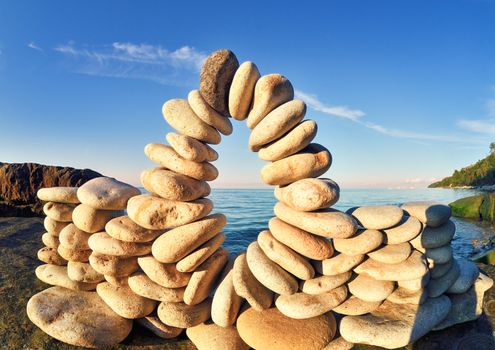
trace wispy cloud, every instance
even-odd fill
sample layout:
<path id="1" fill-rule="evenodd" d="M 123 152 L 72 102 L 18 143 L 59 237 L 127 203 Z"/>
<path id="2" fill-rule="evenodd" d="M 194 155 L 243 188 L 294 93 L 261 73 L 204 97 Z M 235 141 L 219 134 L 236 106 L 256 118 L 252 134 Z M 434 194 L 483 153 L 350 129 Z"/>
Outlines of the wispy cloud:
<path id="1" fill-rule="evenodd" d="M 484 119 L 462 119 L 457 122 L 457 126 L 462 129 L 472 132 L 484 135 L 495 136 L 495 99 L 488 99 L 486 102 L 485 107 L 488 118 Z"/>
<path id="2" fill-rule="evenodd" d="M 327 105 L 323 103 L 318 99 L 316 95 L 306 93 L 300 90 L 295 90 L 295 94 L 296 98 L 303 100 L 310 107 L 320 112 L 338 117 L 345 118 L 355 121 L 364 116 L 365 114 L 362 110 L 351 109 L 346 106 L 335 106 Z"/>
<path id="3" fill-rule="evenodd" d="M 207 55 L 189 46 L 184 46 L 172 51 L 156 45 L 115 42 L 110 45 L 106 45 L 94 47 L 82 46 L 76 46 L 73 42 L 55 47 L 55 51 L 70 59 L 71 69 L 78 73 L 99 76 L 150 80 L 167 85 L 188 85 L 193 73 L 197 73 Z"/>
<path id="4" fill-rule="evenodd" d="M 32 49 L 35 50 L 42 52 L 43 52 L 43 49 L 34 42 L 32 40 L 31 42 L 27 44 L 27 47 Z"/>

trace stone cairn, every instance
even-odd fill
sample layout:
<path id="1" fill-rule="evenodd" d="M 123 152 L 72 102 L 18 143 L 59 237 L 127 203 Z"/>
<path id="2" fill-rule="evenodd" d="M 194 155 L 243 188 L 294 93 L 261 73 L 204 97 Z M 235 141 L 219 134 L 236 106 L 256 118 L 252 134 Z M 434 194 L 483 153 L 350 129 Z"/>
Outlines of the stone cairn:
<path id="1" fill-rule="evenodd" d="M 133 319 L 162 338 L 174 338 L 184 331 L 198 349 L 350 349 L 355 342 L 391 348 L 404 346 L 434 329 L 439 329 L 480 317 L 484 292 L 494 283 L 471 262 L 453 260 L 450 242 L 455 232 L 448 206 L 431 203 L 407 203 L 402 206 L 372 206 L 353 208 L 344 213 L 332 208 L 339 200 L 339 186 L 332 180 L 319 177 L 330 168 L 332 157 L 325 147 L 312 142 L 318 130 L 313 120 L 304 120 L 306 103 L 294 99 L 294 90 L 288 79 L 278 74 L 261 75 L 253 62 L 240 63 L 230 50 L 219 50 L 207 58 L 201 72 L 199 90 L 192 90 L 186 99 L 167 100 L 162 110 L 165 119 L 176 131 L 166 135 L 167 144 L 147 144 L 144 152 L 158 167 L 142 171 L 141 182 L 150 194 L 140 194 L 133 187 L 108 178 L 97 178 L 80 187 L 72 198 L 81 202 L 72 215 L 75 227 L 87 234 L 86 245 L 68 245 L 61 256 L 78 263 L 68 277 L 43 281 L 57 286 L 35 295 L 28 303 L 28 315 L 33 322 L 53 337 L 72 344 L 93 347 L 109 346 L 121 341 L 129 334 Z M 230 117 L 245 121 L 250 129 L 249 148 L 269 163 L 261 169 L 262 181 L 275 187 L 275 216 L 244 253 L 232 258 L 223 246 L 226 217 L 219 213 L 211 214 L 214 205 L 207 197 L 211 191 L 208 182 L 218 177 L 218 170 L 211 163 L 219 157 L 209 144 L 219 144 L 222 136 L 233 132 Z M 73 278 L 85 288 L 61 283 Z M 53 320 L 54 310 L 64 315 Z M 55 201 L 55 196 L 44 196 L 45 200 Z M 120 211 L 127 206 L 127 217 Z M 80 292 L 96 288 L 96 292 Z"/>

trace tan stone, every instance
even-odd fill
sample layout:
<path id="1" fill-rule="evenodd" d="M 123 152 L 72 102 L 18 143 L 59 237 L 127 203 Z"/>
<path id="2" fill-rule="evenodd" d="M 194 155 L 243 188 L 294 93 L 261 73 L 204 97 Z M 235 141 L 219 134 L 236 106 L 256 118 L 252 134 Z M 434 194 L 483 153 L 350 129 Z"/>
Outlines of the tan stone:
<path id="1" fill-rule="evenodd" d="M 208 156 L 207 145 L 200 141 L 188 136 L 179 134 L 172 132 L 166 133 L 166 140 L 179 156 L 187 160 L 197 162 L 202 162 L 208 160 Z"/>
<path id="2" fill-rule="evenodd" d="M 256 83 L 260 77 L 259 71 L 256 65 L 252 62 L 246 61 L 239 66 L 233 78 L 229 93 L 229 112 L 232 117 L 237 120 L 242 120 L 246 119 L 253 100 Z"/>
<path id="3" fill-rule="evenodd" d="M 109 221 L 105 226 L 105 232 L 114 239 L 126 242 L 140 243 L 144 243 L 152 241 L 164 232 L 163 230 L 152 230 L 146 229 L 140 226 L 135 223 L 127 216 L 120 216 Z"/>
<path id="4" fill-rule="evenodd" d="M 272 305 L 273 294 L 270 290 L 260 283 L 255 277 L 249 268 L 245 253 L 238 256 L 235 260 L 233 268 L 233 283 L 236 294 L 247 300 L 247 301 L 255 310 L 260 311 L 268 308 Z"/>
<path id="5" fill-rule="evenodd" d="M 59 236 L 61 230 L 65 227 L 71 223 L 69 222 L 60 222 L 52 219 L 48 217 L 45 217 L 44 222 L 44 228 L 45 228 L 47 232 L 54 236 Z"/>
<path id="6" fill-rule="evenodd" d="M 179 261 L 191 253 L 197 248 L 218 234 L 226 224 L 226 217 L 222 214 L 213 214 L 202 219 L 191 223 L 180 226 L 170 230 L 156 239 L 152 246 L 152 255 L 159 261 L 165 263 L 170 263 Z"/>
<path id="7" fill-rule="evenodd" d="M 118 256 L 143 256 L 151 253 L 151 242 L 143 243 L 127 242 L 123 241 L 113 238 L 105 232 L 99 232 L 94 234 L 89 238 L 88 243 L 91 249 L 95 252 L 100 254 Z"/>
<path id="8" fill-rule="evenodd" d="M 333 309 L 334 312 L 344 315 L 350 315 L 354 316 L 366 314 L 374 311 L 381 305 L 382 301 L 377 301 L 371 302 L 362 300 L 355 296 L 350 295 L 350 297 L 342 303 Z"/>
<path id="9" fill-rule="evenodd" d="M 350 256 L 343 254 L 338 254 L 330 258 L 319 261 L 314 261 L 314 266 L 317 271 L 322 274 L 328 276 L 333 276 L 344 273 L 349 271 L 362 262 L 365 256 L 361 255 Z"/>
<path id="10" fill-rule="evenodd" d="M 184 302 L 189 305 L 195 305 L 200 303 L 205 300 L 213 289 L 216 280 L 228 260 L 228 251 L 222 248 L 220 248 L 204 262 L 193 272 L 188 284 L 184 293 Z"/>
<path id="11" fill-rule="evenodd" d="M 290 295 L 282 295 L 275 299 L 275 304 L 280 312 L 289 317 L 296 319 L 306 319 L 322 315 L 328 312 L 343 302 L 347 296 L 347 286 L 340 286 L 328 292 L 315 295 L 313 294 L 297 293 Z"/>
<path id="12" fill-rule="evenodd" d="M 193 111 L 186 100 L 180 99 L 173 99 L 166 102 L 165 103 L 162 108 L 162 114 L 169 125 L 180 133 L 210 144 L 216 144 L 220 143 L 221 137 L 217 130 L 200 119 Z"/>
<path id="13" fill-rule="evenodd" d="M 161 263 L 152 256 L 147 256 L 138 258 L 138 263 L 141 268 L 152 281 L 164 287 L 171 288 L 179 288 L 183 287 L 187 285 L 191 277 L 191 273 L 184 273 L 177 270 L 175 264 L 165 264 Z"/>
<path id="14" fill-rule="evenodd" d="M 27 305 L 27 314 L 30 320 L 45 333 L 54 338 L 68 344 L 89 348 L 104 348 L 111 347 L 124 340 L 132 330 L 132 321 L 123 318 L 114 313 L 99 297 L 96 293 L 92 292 L 73 291 L 59 287 L 51 287 L 31 297 Z"/>
<path id="15" fill-rule="evenodd" d="M 460 275 L 460 269 L 457 261 L 454 261 L 451 267 L 447 273 L 442 276 L 438 278 L 432 278 L 429 282 L 427 288 L 429 297 L 434 298 L 439 296 L 446 292 L 457 280 Z"/>
<path id="16" fill-rule="evenodd" d="M 138 269 L 137 257 L 119 257 L 100 254 L 94 252 L 89 256 L 89 261 L 91 265 L 95 270 L 101 274 L 115 276 L 125 276 L 129 275 Z"/>
<path id="17" fill-rule="evenodd" d="M 79 202 L 77 195 L 77 187 L 51 187 L 47 188 L 42 188 L 37 191 L 37 197 L 41 200 L 47 202 L 52 202 L 72 204 L 78 204 Z"/>
<path id="18" fill-rule="evenodd" d="M 429 202 L 422 201 L 418 202 L 413 202 L 405 203 L 400 207 L 411 216 L 413 216 L 417 218 L 424 224 L 431 227 L 437 227 L 442 225 L 447 222 L 451 215 L 451 211 L 450 207 L 439 203 L 433 202 Z"/>
<path id="19" fill-rule="evenodd" d="M 415 290 L 410 290 L 405 288 L 399 287 L 392 293 L 387 297 L 387 300 L 393 303 L 400 304 L 421 304 L 425 302 L 428 297 L 427 291 L 423 289 Z"/>
<path id="20" fill-rule="evenodd" d="M 138 324 L 145 328 L 149 330 L 155 335 L 161 338 L 165 339 L 169 339 L 174 338 L 178 336 L 182 333 L 183 329 L 166 325 L 156 316 L 152 314 L 143 318 L 140 318 L 136 320 Z"/>
<path id="21" fill-rule="evenodd" d="M 109 275 L 104 275 L 105 280 L 112 285 L 118 287 L 125 287 L 129 286 L 128 282 L 129 276 L 123 276 L 121 277 Z"/>
<path id="22" fill-rule="evenodd" d="M 57 249 L 57 248 L 60 243 L 59 238 L 56 236 L 48 232 L 47 232 L 42 235 L 42 241 L 45 246 L 49 248 Z"/>
<path id="23" fill-rule="evenodd" d="M 455 224 L 449 219 L 446 223 L 438 227 L 431 227 L 425 226 L 422 232 L 414 239 L 410 242 L 417 250 L 424 249 L 429 249 L 438 248 L 449 244 L 453 238 L 456 230 Z"/>
<path id="24" fill-rule="evenodd" d="M 67 266 L 60 266 L 47 264 L 38 266 L 35 270 L 36 277 L 45 283 L 73 290 L 85 291 L 92 290 L 96 288 L 97 283 L 89 283 L 74 281 L 69 278 L 67 272 Z"/>
<path id="25" fill-rule="evenodd" d="M 315 273 L 314 269 L 310 263 L 300 255 L 282 243 L 277 241 L 268 230 L 263 230 L 258 236 L 257 241 L 261 249 L 269 259 L 277 264 L 285 270 L 300 279 L 305 280 L 313 278 Z"/>
<path id="26" fill-rule="evenodd" d="M 92 233 L 85 232 L 76 227 L 77 226 L 72 223 L 61 230 L 59 235 L 59 239 L 62 245 L 67 248 L 71 249 L 80 250 L 85 250 L 89 249 L 88 240 Z"/>
<path id="27" fill-rule="evenodd" d="M 411 280 L 398 281 L 398 286 L 401 288 L 407 289 L 411 291 L 416 291 L 421 290 L 425 288 L 429 282 L 431 277 L 430 270 L 429 272 L 420 278 L 415 279 Z"/>
<path id="28" fill-rule="evenodd" d="M 193 252 L 177 262 L 177 270 L 183 272 L 193 272 L 221 246 L 225 239 L 225 235 L 221 233 L 215 236 L 211 239 L 202 245 L 197 249 Z"/>
<path id="29" fill-rule="evenodd" d="M 315 178 L 321 176 L 330 168 L 332 161 L 332 157 L 329 151 L 324 147 L 316 143 L 312 143 L 299 152 L 286 158 L 265 165 L 261 170 L 261 177 L 264 182 L 270 185 L 286 185 L 305 178 Z"/>
<path id="30" fill-rule="evenodd" d="M 302 255 L 311 259 L 318 260 L 326 259 L 332 256 L 334 251 L 330 241 L 322 237 L 317 236 L 286 223 L 276 217 L 269 220 L 269 228 L 273 236 L 280 242 Z"/>
<path id="31" fill-rule="evenodd" d="M 199 304 L 193 305 L 188 305 L 184 303 L 179 303 L 161 302 L 158 307 L 157 313 L 160 320 L 167 325 L 179 328 L 190 328 L 206 321 L 210 318 L 211 303 L 211 299 L 207 299 Z"/>
<path id="32" fill-rule="evenodd" d="M 103 230 L 107 222 L 114 218 L 125 214 L 120 210 L 103 210 L 95 209 L 89 206 L 81 204 L 74 209 L 72 217 L 73 222 L 77 228 L 81 230 L 86 232 L 93 233 Z"/>
<path id="33" fill-rule="evenodd" d="M 71 204 L 51 202 L 47 202 L 43 207 L 43 211 L 47 217 L 49 217 L 53 220 L 61 222 L 72 222 L 72 214 L 76 206 L 75 204 Z"/>
<path id="34" fill-rule="evenodd" d="M 428 266 L 425 258 L 420 252 L 415 251 L 404 261 L 397 264 L 386 264 L 369 259 L 364 262 L 355 268 L 354 271 L 359 274 L 366 274 L 378 280 L 393 281 L 413 280 L 418 279 L 428 273 Z"/>
<path id="35" fill-rule="evenodd" d="M 156 308 L 156 301 L 137 295 L 128 287 L 120 287 L 114 286 L 107 282 L 98 284 L 96 291 L 103 300 L 114 312 L 123 317 L 130 319 L 142 318 L 150 314 Z"/>
<path id="36" fill-rule="evenodd" d="M 229 271 L 221 281 L 216 290 L 212 301 L 211 316 L 212 321 L 219 326 L 224 327 L 228 327 L 234 324 L 237 318 L 242 303 L 242 299 L 235 291 L 233 280 L 233 269 L 229 269 Z"/>
<path id="37" fill-rule="evenodd" d="M 404 243 L 385 245 L 373 251 L 368 253 L 369 257 L 376 261 L 385 263 L 390 264 L 395 264 L 404 261 L 408 258 L 411 253 L 411 245 L 407 242 Z"/>
<path id="38" fill-rule="evenodd" d="M 358 231 L 353 237 L 343 239 L 341 238 L 333 238 L 333 245 L 335 250 L 343 254 L 350 255 L 358 255 L 365 254 L 372 251 L 380 246 L 383 240 L 383 236 L 381 232 L 377 230 L 367 229 Z"/>
<path id="39" fill-rule="evenodd" d="M 77 195 L 80 202 L 91 207 L 96 209 L 115 210 L 122 210 L 126 208 L 127 202 L 131 197 L 141 194 L 139 190 L 133 186 L 119 181 L 113 178 L 105 177 L 97 177 L 83 184 L 77 191 Z"/>
<path id="40" fill-rule="evenodd" d="M 363 206 L 349 209 L 347 213 L 353 216 L 361 225 L 363 227 L 367 229 L 380 230 L 392 227 L 400 223 L 403 216 L 403 212 L 401 208 L 393 205 L 378 205 L 376 206 Z"/>
<path id="41" fill-rule="evenodd" d="M 249 346 L 243 342 L 234 326 L 230 326 L 222 327 L 210 322 L 206 323 L 202 323 L 196 326 L 187 329 L 186 333 L 189 338 L 197 348 L 199 350 L 248 350 Z"/>
<path id="42" fill-rule="evenodd" d="M 398 244 L 408 242 L 416 237 L 420 233 L 422 229 L 422 225 L 420 221 L 415 217 L 403 216 L 402 220 L 394 227 L 383 230 L 385 237 L 385 242 L 388 244 Z"/>
<path id="43" fill-rule="evenodd" d="M 383 281 L 377 280 L 364 274 L 361 274 L 348 283 L 348 287 L 351 294 L 355 296 L 362 300 L 370 302 L 376 302 L 385 300 L 393 291 L 395 287 L 394 282 L 388 281 Z"/>
<path id="44" fill-rule="evenodd" d="M 337 210 L 331 209 L 323 209 L 313 212 L 299 212 L 280 202 L 278 202 L 274 208 L 274 212 L 279 219 L 287 223 L 306 231 L 320 236 L 332 238 L 347 238 L 353 236 L 357 229 L 357 224 L 351 216 Z"/>
<path id="45" fill-rule="evenodd" d="M 195 162 L 182 158 L 172 147 L 165 145 L 156 143 L 152 143 L 145 146 L 145 153 L 149 159 L 172 171 L 192 178 L 198 180 L 211 181 L 216 179 L 218 175 L 218 171 L 215 166 L 207 162 Z"/>
<path id="46" fill-rule="evenodd" d="M 312 279 L 300 282 L 300 289 L 303 293 L 315 295 L 325 293 L 339 287 L 345 283 L 351 278 L 352 272 L 348 271 L 337 275 L 331 276 L 319 276 Z"/>
<path id="47" fill-rule="evenodd" d="M 225 116 L 220 114 L 209 105 L 204 99 L 198 90 L 192 90 L 188 95 L 188 101 L 189 105 L 195 114 L 202 120 L 209 125 L 213 127 L 221 133 L 225 135 L 230 135 L 233 129 L 230 120 Z"/>
<path id="48" fill-rule="evenodd" d="M 172 302 L 182 302 L 184 294 L 185 287 L 177 288 L 167 288 L 160 285 L 152 281 L 145 273 L 141 272 L 137 272 L 128 277 L 128 284 L 131 290 L 135 293 L 146 298 L 159 301 Z"/>
<path id="49" fill-rule="evenodd" d="M 247 118 L 247 126 L 252 129 L 270 112 L 284 103 L 293 99 L 294 95 L 294 91 L 291 83 L 287 78 L 279 74 L 269 74 L 258 79 L 255 85 L 252 107 Z"/>
<path id="50" fill-rule="evenodd" d="M 237 321 L 237 329 L 242 339 L 251 347 L 255 349 L 285 350 L 289 349 L 294 350 L 319 350 L 329 343 L 334 338 L 336 331 L 336 322 L 332 313 L 328 313 L 312 318 L 300 320 L 291 318 L 284 315 L 276 308 L 259 311 L 250 308 L 241 313 Z"/>
<path id="51" fill-rule="evenodd" d="M 351 350 L 354 346 L 354 344 L 347 341 L 343 338 L 339 337 L 333 340 L 323 348 L 320 350 Z"/>
<path id="52" fill-rule="evenodd" d="M 48 264 L 58 265 L 62 266 L 63 265 L 67 265 L 67 260 L 60 256 L 60 255 L 57 250 L 57 248 L 44 247 L 37 251 L 37 256 L 39 260 Z"/>
<path id="53" fill-rule="evenodd" d="M 128 215 L 134 222 L 143 227 L 148 229 L 159 230 L 171 228 L 184 225 L 200 219 L 206 216 L 213 209 L 213 203 L 208 199 L 204 198 L 189 202 L 173 201 L 149 195 L 140 195 L 130 199 L 127 207 Z"/>
<path id="54" fill-rule="evenodd" d="M 263 146 L 279 138 L 288 132 L 302 120 L 306 112 L 306 104 L 300 100 L 293 100 L 285 103 L 276 108 L 266 115 L 253 129 L 249 138 L 249 144 L 250 150 L 256 152 Z"/>
<path id="55" fill-rule="evenodd" d="M 337 203 L 339 198 L 340 188 L 333 180 L 322 178 L 317 179 L 311 178 L 305 178 L 297 181 L 289 185 L 283 187 L 277 186 L 275 189 L 275 197 L 280 201 L 295 210 L 302 211 L 312 211 L 329 207 Z"/>
<path id="56" fill-rule="evenodd" d="M 58 246 L 57 251 L 61 257 L 68 261 L 87 262 L 89 261 L 89 256 L 91 255 L 91 251 L 90 249 L 86 250 L 82 250 L 70 248 L 67 248 L 62 244 Z"/>
<path id="57" fill-rule="evenodd" d="M 258 155 L 260 159 L 268 161 L 276 161 L 294 154 L 300 151 L 309 145 L 316 135 L 317 131 L 317 124 L 312 120 L 304 120 L 287 133 L 278 139 L 260 148 L 258 152 Z"/>
<path id="58" fill-rule="evenodd" d="M 252 242 L 248 247 L 246 257 L 249 268 L 258 281 L 262 283 L 266 287 L 276 293 L 281 295 L 288 294 L 288 295 L 293 294 L 298 290 L 298 284 L 295 278 L 267 257 L 259 246 L 257 242 Z"/>
<path id="59" fill-rule="evenodd" d="M 69 278 L 74 281 L 81 282 L 92 283 L 96 283 L 100 282 L 104 280 L 104 276 L 96 271 L 92 267 L 89 263 L 83 262 L 69 261 L 67 265 L 67 273 Z"/>

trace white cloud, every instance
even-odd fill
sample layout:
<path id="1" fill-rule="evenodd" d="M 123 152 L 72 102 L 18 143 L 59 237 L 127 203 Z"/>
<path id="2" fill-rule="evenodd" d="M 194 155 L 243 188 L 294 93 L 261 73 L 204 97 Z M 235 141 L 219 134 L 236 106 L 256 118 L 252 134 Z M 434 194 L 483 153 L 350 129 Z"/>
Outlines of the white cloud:
<path id="1" fill-rule="evenodd" d="M 35 42 L 31 41 L 31 42 L 27 44 L 28 47 L 35 50 L 42 52 L 43 52 L 43 49 L 37 45 L 36 46 Z"/>
<path id="2" fill-rule="evenodd" d="M 314 109 L 323 113 L 343 118 L 351 119 L 351 120 L 355 121 L 364 116 L 366 114 L 360 110 L 351 109 L 346 106 L 332 106 L 323 104 L 317 97 L 316 95 L 309 94 L 304 92 L 300 90 L 295 90 L 295 97 L 302 100 L 310 107 Z"/>
<path id="3" fill-rule="evenodd" d="M 495 136 L 495 119 L 489 120 L 470 120 L 462 119 L 457 122 L 457 125 L 461 128 L 473 132 L 482 134 L 491 135 Z"/>
<path id="4" fill-rule="evenodd" d="M 94 47 L 78 47 L 72 41 L 67 44 L 55 47 L 55 51 L 71 59 L 72 68 L 75 72 L 90 75 L 149 80 L 168 85 L 188 85 L 192 73 L 198 73 L 207 55 L 193 47 L 185 46 L 172 51 L 156 45 L 115 42 L 109 45 Z"/>

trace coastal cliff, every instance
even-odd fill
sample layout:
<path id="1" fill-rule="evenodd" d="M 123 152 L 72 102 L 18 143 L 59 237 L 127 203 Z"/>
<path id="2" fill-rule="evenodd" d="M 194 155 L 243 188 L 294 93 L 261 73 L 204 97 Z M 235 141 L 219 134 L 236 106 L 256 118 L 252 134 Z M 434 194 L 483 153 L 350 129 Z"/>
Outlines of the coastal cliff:
<path id="1" fill-rule="evenodd" d="M 26 217 L 41 216 L 43 203 L 37 199 L 36 192 L 42 187 L 65 186 L 79 186 L 88 181 L 94 178 L 102 175 L 90 169 L 77 169 L 69 167 L 53 166 L 43 165 L 35 163 L 4 163 L 0 162 L 0 217 L 15 216 Z"/>

